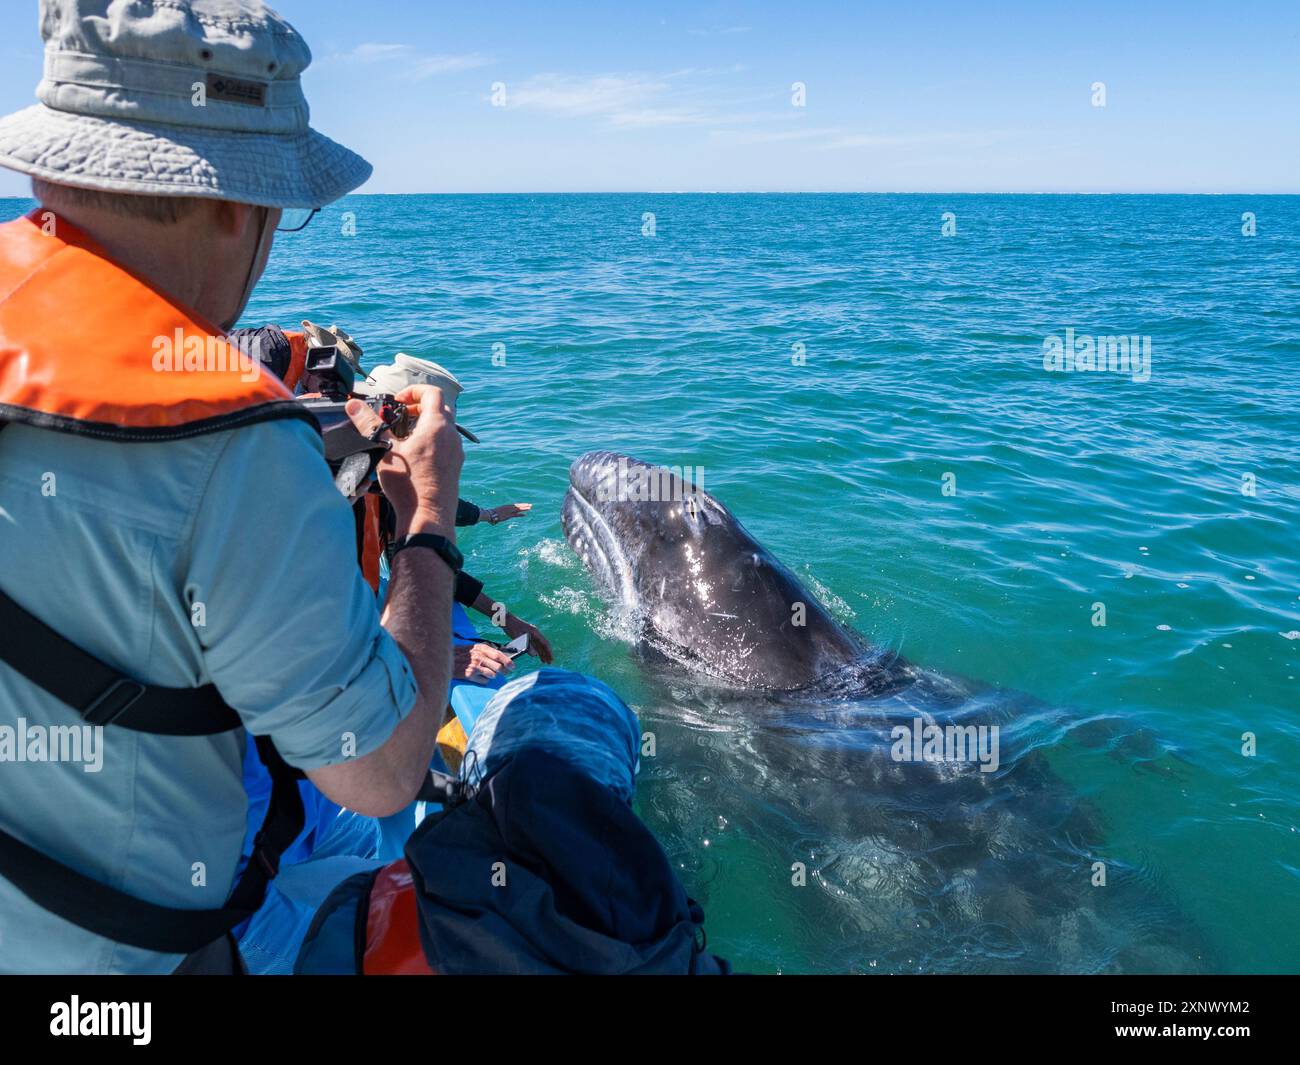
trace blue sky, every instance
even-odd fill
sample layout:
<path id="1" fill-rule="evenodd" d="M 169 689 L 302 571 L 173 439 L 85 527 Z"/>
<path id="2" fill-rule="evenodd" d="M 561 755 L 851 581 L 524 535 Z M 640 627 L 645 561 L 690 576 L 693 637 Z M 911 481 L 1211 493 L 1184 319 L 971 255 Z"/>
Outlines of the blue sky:
<path id="1" fill-rule="evenodd" d="M 422 0 L 282 0 L 276 6 L 306 36 L 316 58 L 305 79 L 316 127 L 367 155 L 377 170 L 364 192 L 624 191 L 979 191 L 1300 192 L 1300 1 L 1283 2 L 955 2 L 832 3 L 815 0 L 739 3 L 433 2 Z M 35 0 L 5 0 L 0 15 L 0 111 L 29 104 L 41 65 Z M 24 194 L 25 180 L 0 171 L 0 195 Z M 791 105 L 794 82 L 806 84 L 806 107 Z M 1105 83 L 1106 107 L 1092 106 L 1094 82 Z M 504 83 L 506 107 L 492 106 L 492 84 Z"/>

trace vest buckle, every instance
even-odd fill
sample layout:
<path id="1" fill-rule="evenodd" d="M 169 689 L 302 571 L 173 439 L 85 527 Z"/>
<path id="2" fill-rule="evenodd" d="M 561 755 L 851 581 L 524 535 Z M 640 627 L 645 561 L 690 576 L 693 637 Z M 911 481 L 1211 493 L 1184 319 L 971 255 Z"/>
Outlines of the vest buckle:
<path id="1" fill-rule="evenodd" d="M 83 720 L 92 725 L 108 725 L 116 721 L 146 693 L 146 686 L 128 678 L 123 677 L 116 680 L 98 696 L 82 713 Z"/>

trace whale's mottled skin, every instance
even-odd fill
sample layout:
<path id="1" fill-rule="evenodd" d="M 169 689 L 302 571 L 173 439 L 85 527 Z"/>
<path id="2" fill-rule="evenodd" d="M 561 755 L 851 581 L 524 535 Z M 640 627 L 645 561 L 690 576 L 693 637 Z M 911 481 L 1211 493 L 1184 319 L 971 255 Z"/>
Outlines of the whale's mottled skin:
<path id="1" fill-rule="evenodd" d="M 752 537 L 721 502 L 676 474 L 656 478 L 662 489 L 656 499 L 629 498 L 629 473 L 633 490 L 639 475 L 657 468 L 613 452 L 595 450 L 574 461 L 562 514 L 565 536 L 607 595 L 640 616 L 647 640 L 661 653 L 743 688 L 783 691 L 804 688 L 862 658 L 867 649 L 861 638 L 837 622 L 793 574 Z"/>

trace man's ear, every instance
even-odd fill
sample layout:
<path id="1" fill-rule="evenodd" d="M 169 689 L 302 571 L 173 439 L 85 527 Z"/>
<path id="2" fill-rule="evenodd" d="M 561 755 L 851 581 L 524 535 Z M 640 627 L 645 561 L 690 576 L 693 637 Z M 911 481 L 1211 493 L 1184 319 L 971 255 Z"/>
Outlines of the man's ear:
<path id="1" fill-rule="evenodd" d="M 214 220 L 218 231 L 223 235 L 237 240 L 242 238 L 248 233 L 258 229 L 261 218 L 261 209 L 251 205 L 221 200 L 213 202 Z"/>

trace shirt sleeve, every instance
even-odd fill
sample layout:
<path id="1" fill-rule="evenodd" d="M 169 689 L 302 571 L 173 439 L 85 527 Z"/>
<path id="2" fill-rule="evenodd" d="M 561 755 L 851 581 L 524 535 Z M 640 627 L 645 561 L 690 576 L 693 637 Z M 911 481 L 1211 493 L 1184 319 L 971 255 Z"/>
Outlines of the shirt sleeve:
<path id="1" fill-rule="evenodd" d="M 458 499 L 455 523 L 457 527 L 472 526 L 480 520 L 481 508 L 471 502 L 462 499 Z"/>
<path id="2" fill-rule="evenodd" d="M 455 601 L 466 607 L 473 607 L 484 587 L 483 582 L 462 571 L 456 572 L 453 595 Z"/>
<path id="3" fill-rule="evenodd" d="M 252 734 L 270 736 L 287 762 L 306 771 L 365 755 L 382 745 L 416 702 L 417 686 L 408 662 L 380 622 L 377 603 L 358 566 L 354 514 L 331 480 L 316 433 L 303 422 L 280 420 L 230 431 L 195 510 L 183 588 L 209 677 Z"/>
<path id="4" fill-rule="evenodd" d="M 292 348 L 287 336 L 278 326 L 270 325 L 265 327 L 236 329 L 229 332 L 226 336 L 227 341 L 233 344 L 244 354 L 261 362 L 280 380 L 285 380 L 292 362 Z"/>

